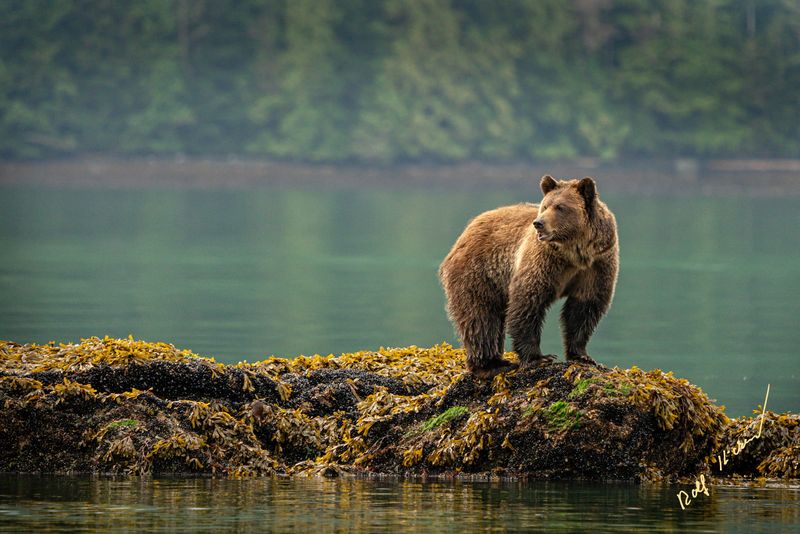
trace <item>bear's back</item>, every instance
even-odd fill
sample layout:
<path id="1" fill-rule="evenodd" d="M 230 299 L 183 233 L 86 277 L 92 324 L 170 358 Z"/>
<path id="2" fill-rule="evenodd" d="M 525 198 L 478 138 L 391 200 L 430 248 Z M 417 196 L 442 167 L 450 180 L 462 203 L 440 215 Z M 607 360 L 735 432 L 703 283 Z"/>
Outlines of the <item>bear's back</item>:
<path id="1" fill-rule="evenodd" d="M 470 221 L 456 243 L 455 248 L 460 246 L 467 246 L 481 249 L 486 248 L 498 250 L 513 247 L 512 254 L 530 229 L 534 220 L 538 214 L 539 205 L 531 203 L 521 203 L 501 207 L 481 213 Z"/>
<path id="2" fill-rule="evenodd" d="M 458 277 L 465 272 L 476 274 L 480 273 L 481 278 L 492 280 L 500 286 L 505 286 L 510 278 L 517 249 L 528 233 L 532 231 L 532 222 L 537 217 L 539 205 L 531 203 L 520 203 L 487 211 L 478 215 L 469 222 L 440 267 L 440 276 L 445 277 L 453 275 Z"/>

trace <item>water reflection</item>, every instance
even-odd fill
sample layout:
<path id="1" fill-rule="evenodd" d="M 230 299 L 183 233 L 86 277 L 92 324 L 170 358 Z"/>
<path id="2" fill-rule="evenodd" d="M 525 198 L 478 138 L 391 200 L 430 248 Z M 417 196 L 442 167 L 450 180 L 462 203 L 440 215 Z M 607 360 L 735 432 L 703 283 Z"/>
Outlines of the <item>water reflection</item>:
<path id="1" fill-rule="evenodd" d="M 591 532 L 669 532 L 688 529 L 716 532 L 786 531 L 800 527 L 800 490 L 791 487 L 754 489 L 712 488 L 711 497 L 694 502 L 687 511 L 680 511 L 673 487 L 654 487 L 629 484 L 523 483 L 453 483 L 350 479 L 247 480 L 243 481 L 204 479 L 124 479 L 0 476 L 0 531 L 35 530 L 39 532 L 90 532 L 112 530 L 120 532 L 287 531 L 345 532 L 408 531 L 452 532 L 487 531 L 572 531 L 579 528 Z"/>

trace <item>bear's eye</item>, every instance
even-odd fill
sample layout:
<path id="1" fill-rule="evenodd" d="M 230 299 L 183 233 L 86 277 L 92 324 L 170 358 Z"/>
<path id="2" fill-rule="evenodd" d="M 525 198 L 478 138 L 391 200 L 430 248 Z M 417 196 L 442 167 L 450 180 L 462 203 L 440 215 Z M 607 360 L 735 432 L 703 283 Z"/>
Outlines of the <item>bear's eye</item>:
<path id="1" fill-rule="evenodd" d="M 562 211 L 563 209 L 562 205 L 558 204 L 557 203 L 554 207 L 555 210 L 558 211 Z"/>

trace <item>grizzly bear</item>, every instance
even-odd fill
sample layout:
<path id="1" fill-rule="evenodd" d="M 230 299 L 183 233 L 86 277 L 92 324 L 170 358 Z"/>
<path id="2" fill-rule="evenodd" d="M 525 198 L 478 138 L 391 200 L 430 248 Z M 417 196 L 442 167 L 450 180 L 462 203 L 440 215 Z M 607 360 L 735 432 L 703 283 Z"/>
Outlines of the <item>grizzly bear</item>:
<path id="1" fill-rule="evenodd" d="M 522 366 L 530 366 L 555 360 L 555 356 L 541 354 L 540 339 L 546 311 L 558 298 L 567 297 L 560 315 L 565 356 L 568 361 L 595 363 L 586 350 L 587 342 L 612 301 L 618 273 L 618 239 L 614 215 L 599 198 L 594 180 L 590 178 L 556 181 L 550 176 L 543 176 L 540 186 L 544 196 L 540 204 L 525 203 L 498 208 L 481 214 L 471 220 L 440 266 L 439 274 L 447 299 L 447 311 L 467 352 L 467 367 L 478 378 L 489 378 L 514 366 L 502 358 L 506 329 Z"/>

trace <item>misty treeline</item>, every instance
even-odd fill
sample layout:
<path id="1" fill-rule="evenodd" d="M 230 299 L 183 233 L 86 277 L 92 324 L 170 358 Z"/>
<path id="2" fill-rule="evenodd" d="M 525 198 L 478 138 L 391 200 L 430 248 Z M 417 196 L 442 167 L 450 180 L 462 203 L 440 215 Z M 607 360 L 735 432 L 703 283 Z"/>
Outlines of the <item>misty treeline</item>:
<path id="1" fill-rule="evenodd" d="M 581 157 L 800 157 L 800 2 L 793 0 L 143 0 L 132 1 L 48 0 L 3 0 L 0 4 L 0 156 L 7 158 L 37 158 L 81 154 L 170 154 L 237 155 L 305 161 L 357 161 L 374 162 L 486 160 L 491 161 L 559 159 Z"/>

